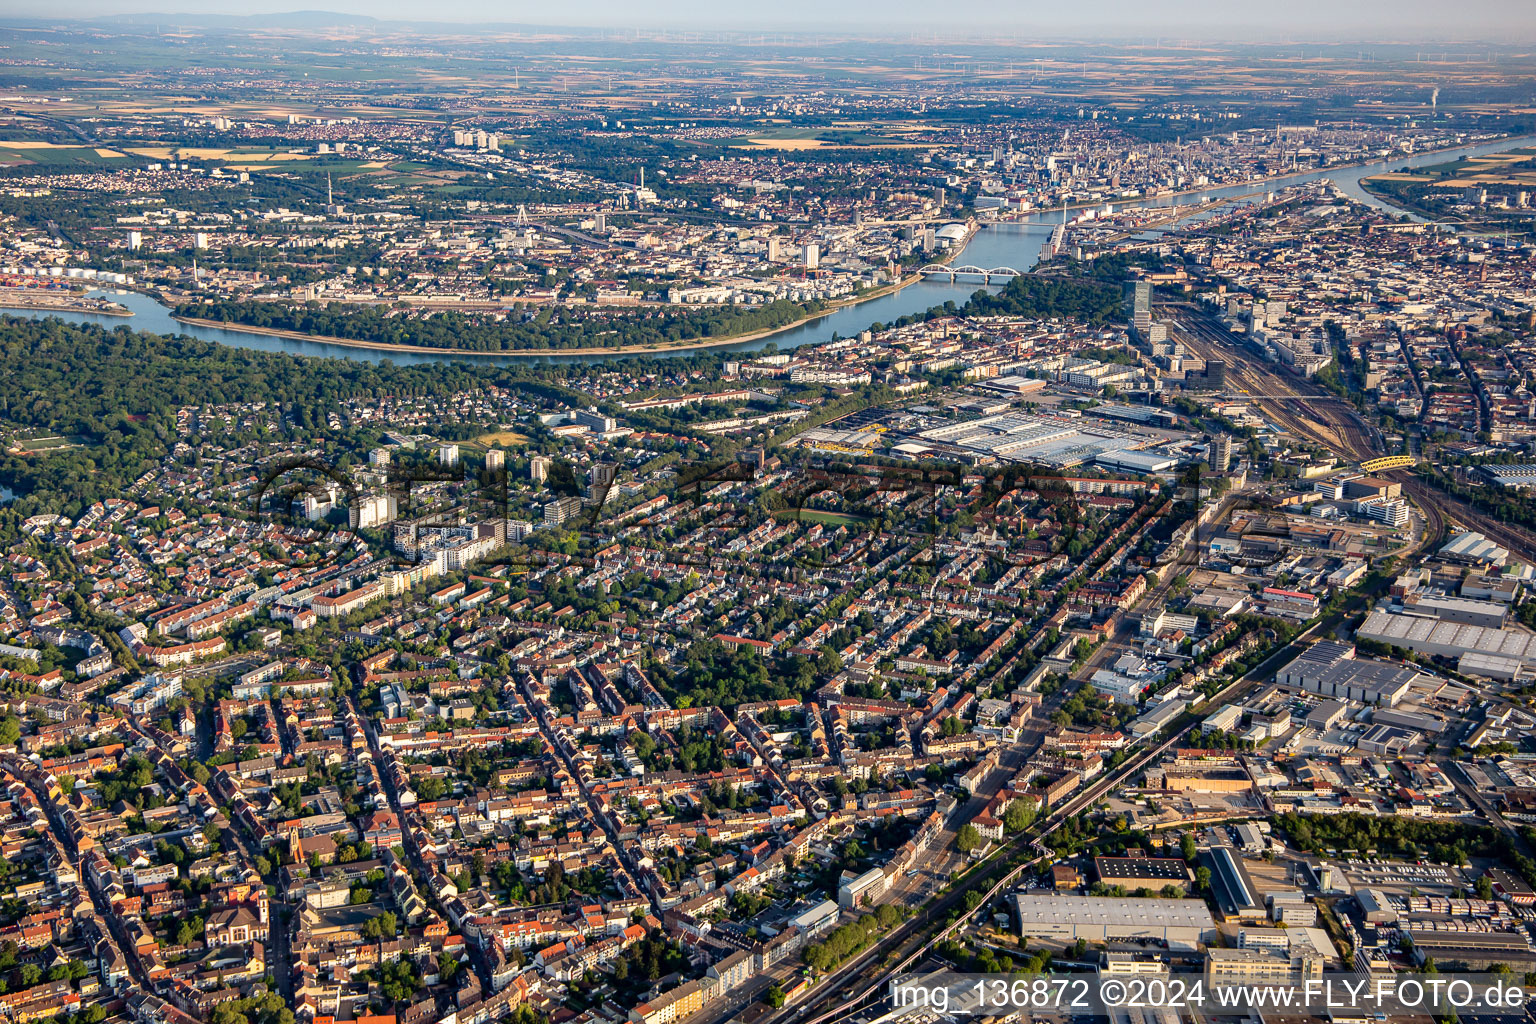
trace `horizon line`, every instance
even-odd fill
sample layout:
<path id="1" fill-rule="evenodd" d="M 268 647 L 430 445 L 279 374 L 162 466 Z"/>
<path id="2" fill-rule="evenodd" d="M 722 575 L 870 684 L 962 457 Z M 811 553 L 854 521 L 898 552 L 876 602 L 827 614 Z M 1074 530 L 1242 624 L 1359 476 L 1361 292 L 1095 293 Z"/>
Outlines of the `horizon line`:
<path id="1" fill-rule="evenodd" d="M 1349 34 L 1326 35 L 1324 26 L 1301 28 L 1243 18 L 1215 25 L 1209 20 L 1188 24 L 1156 19 L 1141 23 L 1117 19 L 1114 26 L 1019 21 L 957 24 L 952 17 L 933 21 L 900 18 L 875 29 L 854 15 L 787 27 L 729 18 L 713 23 L 668 20 L 653 9 L 651 20 L 631 23 L 486 19 L 447 13 L 427 19 L 303 7 L 244 13 L 214 13 L 190 10 L 146 10 L 46 15 L 6 12 L 0 4 L 0 25 L 137 24 L 158 20 L 212 30 L 257 27 L 262 19 L 337 18 L 337 25 L 273 25 L 273 29 L 323 31 L 327 28 L 425 28 L 600 33 L 612 39 L 656 33 L 683 37 L 752 36 L 780 41 L 835 35 L 846 38 L 868 38 L 921 43 L 925 41 L 969 42 L 1014 45 L 1023 42 L 1114 42 L 1163 49 L 1182 49 L 1192 43 L 1230 45 L 1414 46 L 1430 44 L 1452 48 L 1471 44 L 1502 49 L 1527 47 L 1536 39 L 1536 24 L 1525 27 L 1529 36 L 1512 34 L 1508 25 L 1479 25 L 1467 35 L 1450 40 L 1429 20 L 1394 18 L 1395 35 Z M 1434 31 L 1433 37 L 1417 35 L 1421 31 Z M 919 33 L 931 37 L 902 39 Z M 1496 38 L 1478 34 L 1497 31 Z"/>

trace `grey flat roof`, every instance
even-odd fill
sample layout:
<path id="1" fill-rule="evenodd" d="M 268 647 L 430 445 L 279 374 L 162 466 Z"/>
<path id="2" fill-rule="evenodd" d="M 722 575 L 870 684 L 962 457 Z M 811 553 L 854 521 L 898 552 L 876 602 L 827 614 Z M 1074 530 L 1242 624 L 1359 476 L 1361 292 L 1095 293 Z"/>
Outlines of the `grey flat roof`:
<path id="1" fill-rule="evenodd" d="M 1212 877 L 1213 888 L 1226 911 L 1233 913 L 1262 906 L 1255 898 L 1246 878 L 1246 873 L 1230 848 L 1218 846 L 1209 849 L 1209 857 L 1215 870 Z"/>
<path id="2" fill-rule="evenodd" d="M 1015 894 L 1014 903 L 1021 920 L 1025 922 L 1040 922 L 1057 925 L 1132 925 L 1154 927 L 1190 927 L 1204 930 L 1214 928 L 1214 922 L 1205 901 L 1197 899 L 1178 899 L 1093 897 L 1064 894 L 1029 894 Z"/>
<path id="3" fill-rule="evenodd" d="M 1512 932 L 1449 932 L 1414 928 L 1409 926 L 1405 929 L 1412 937 L 1415 948 L 1425 948 L 1467 950 L 1530 951 L 1530 945 L 1520 934 Z"/>
<path id="4" fill-rule="evenodd" d="M 1536 663 L 1536 636 L 1515 630 L 1460 624 L 1444 620 L 1391 613 L 1377 608 L 1372 611 L 1358 630 L 1357 635 L 1387 643 L 1417 649 L 1434 647 L 1442 649 L 1432 653 L 1478 653 L 1518 659 L 1525 664 Z"/>

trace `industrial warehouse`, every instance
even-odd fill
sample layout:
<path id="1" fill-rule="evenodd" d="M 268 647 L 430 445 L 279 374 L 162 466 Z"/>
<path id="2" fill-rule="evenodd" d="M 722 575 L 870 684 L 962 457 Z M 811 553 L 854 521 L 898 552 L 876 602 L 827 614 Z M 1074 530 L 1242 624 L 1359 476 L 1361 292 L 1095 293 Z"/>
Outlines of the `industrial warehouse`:
<path id="1" fill-rule="evenodd" d="M 1230 847 L 1214 846 L 1202 858 L 1212 871 L 1211 886 L 1222 913 L 1226 920 L 1247 921 L 1264 921 L 1269 913 L 1247 871 Z"/>
<path id="2" fill-rule="evenodd" d="M 1512 680 L 1536 667 L 1536 635 L 1513 630 L 1463 624 L 1444 620 L 1392 613 L 1378 609 L 1371 612 L 1357 632 L 1357 636 L 1413 651 L 1458 660 L 1459 671 L 1497 679 Z"/>
<path id="3" fill-rule="evenodd" d="M 1094 859 L 1095 869 L 1100 881 L 1106 885 L 1119 885 L 1132 889 L 1141 887 L 1160 888 L 1168 883 L 1184 888 L 1189 878 L 1189 871 L 1184 861 L 1179 858 L 1136 856 L 1113 857 L 1109 856 L 1099 856 Z"/>
<path id="4" fill-rule="evenodd" d="M 1330 641 L 1322 641 L 1312 645 L 1276 674 L 1276 681 L 1284 685 L 1298 686 L 1307 692 L 1393 708 L 1402 700 L 1420 673 L 1412 669 L 1358 658 L 1352 645 Z"/>
<path id="5" fill-rule="evenodd" d="M 1194 950 L 1199 943 L 1214 941 L 1216 926 L 1205 901 L 1197 899 L 1119 898 L 1042 893 L 1020 893 L 1013 897 L 1015 915 L 1021 936 L 1100 942 L 1116 939 L 1150 938 L 1166 943 L 1170 949 Z"/>

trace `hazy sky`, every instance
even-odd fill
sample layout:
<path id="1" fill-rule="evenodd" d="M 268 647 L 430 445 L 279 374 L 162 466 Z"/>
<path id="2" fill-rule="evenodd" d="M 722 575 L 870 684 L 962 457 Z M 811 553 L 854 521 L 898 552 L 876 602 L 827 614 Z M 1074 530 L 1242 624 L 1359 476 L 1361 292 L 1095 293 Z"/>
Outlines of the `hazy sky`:
<path id="1" fill-rule="evenodd" d="M 567 0 L 563 3 L 471 0 L 245 0 L 69 0 L 41 7 L 33 0 L 0 0 L 0 16 L 23 17 L 192 12 L 202 14 L 256 15 L 307 9 L 356 14 L 386 19 L 625 27 L 738 28 L 801 31 L 828 28 L 906 29 L 941 27 L 970 32 L 993 30 L 1006 35 L 1031 32 L 1119 37 L 1159 34 L 1243 38 L 1248 32 L 1273 37 L 1360 39 L 1486 39 L 1510 41 L 1536 38 L 1536 0 L 1129 0 L 764 0 Z"/>

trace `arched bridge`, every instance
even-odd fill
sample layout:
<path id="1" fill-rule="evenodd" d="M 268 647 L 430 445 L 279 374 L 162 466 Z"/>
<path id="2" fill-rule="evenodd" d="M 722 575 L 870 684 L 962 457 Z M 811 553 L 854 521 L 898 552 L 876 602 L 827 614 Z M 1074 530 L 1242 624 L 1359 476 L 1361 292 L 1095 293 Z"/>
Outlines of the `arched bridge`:
<path id="1" fill-rule="evenodd" d="M 1413 466 L 1417 460 L 1411 455 L 1393 455 L 1370 460 L 1360 463 L 1360 469 L 1365 472 L 1372 472 L 1389 469 Z"/>
<path id="2" fill-rule="evenodd" d="M 952 284 L 960 276 L 973 276 L 983 278 L 984 283 L 989 283 L 994 278 L 1009 278 L 1021 276 L 1021 271 L 1010 267 L 1001 267 L 986 269 L 970 265 L 953 266 L 933 264 L 920 268 L 919 273 L 925 276 L 947 276 Z"/>

